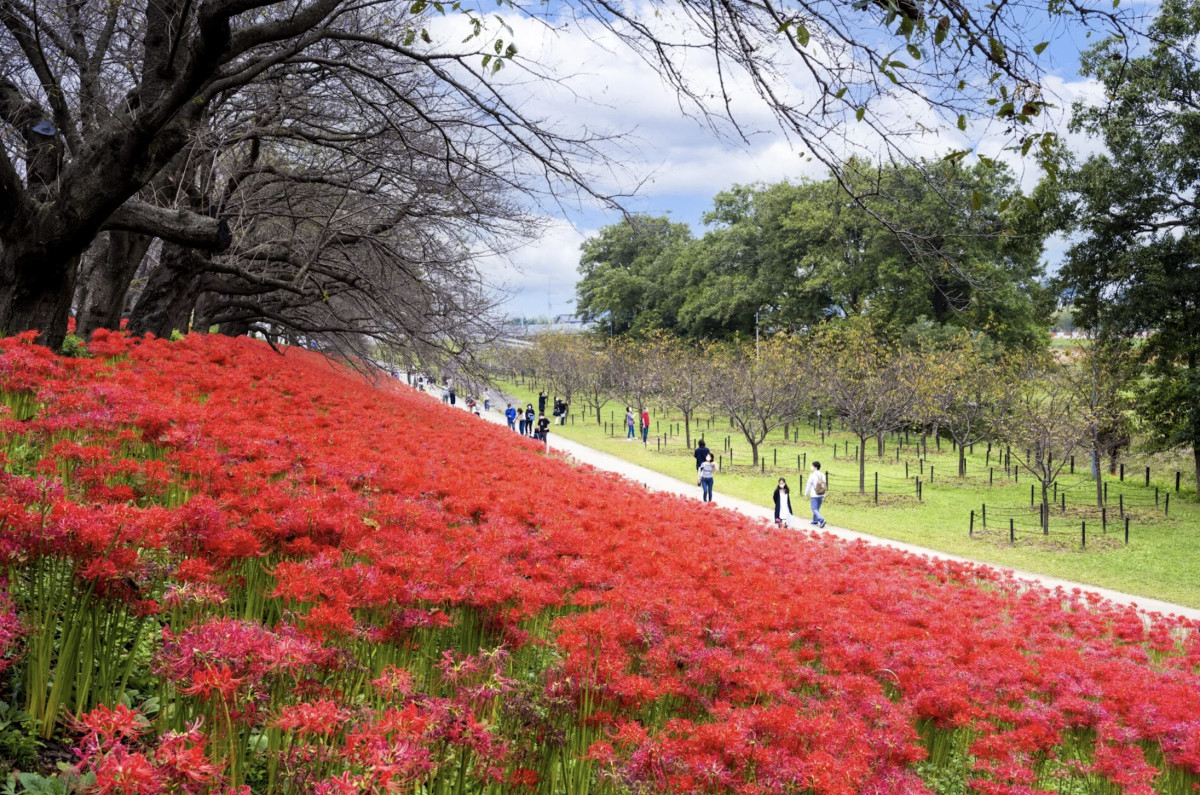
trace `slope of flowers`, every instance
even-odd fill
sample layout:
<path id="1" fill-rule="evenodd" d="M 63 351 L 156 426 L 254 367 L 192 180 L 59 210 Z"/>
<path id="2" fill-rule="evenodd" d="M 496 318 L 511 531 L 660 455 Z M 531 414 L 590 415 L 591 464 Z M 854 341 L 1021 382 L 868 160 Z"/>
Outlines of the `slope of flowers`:
<path id="1" fill-rule="evenodd" d="M 1191 791 L 1200 778 L 1200 635 L 1189 621 L 1146 616 L 1084 595 L 1024 588 L 989 569 L 921 560 L 883 549 L 775 529 L 543 457 L 537 445 L 391 383 L 372 384 L 301 350 L 281 355 L 252 340 L 197 336 L 173 343 L 98 333 L 90 360 L 58 360 L 26 337 L 0 341 L 3 465 L 0 482 L 0 686 L 19 695 L 44 737 L 66 737 L 78 751 L 71 785 L 93 792 L 440 792 L 923 793 L 952 779 L 978 793 Z"/>

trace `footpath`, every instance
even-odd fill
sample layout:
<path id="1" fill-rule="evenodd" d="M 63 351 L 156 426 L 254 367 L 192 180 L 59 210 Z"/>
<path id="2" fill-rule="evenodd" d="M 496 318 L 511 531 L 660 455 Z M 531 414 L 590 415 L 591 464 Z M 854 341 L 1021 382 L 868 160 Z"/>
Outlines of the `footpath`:
<path id="1" fill-rule="evenodd" d="M 887 539 L 828 524 L 821 532 L 849 541 L 857 540 L 929 558 L 983 565 L 1011 573 L 1019 582 L 1039 585 L 1052 590 L 1058 588 L 1070 592 L 1076 589 L 1096 594 L 1115 603 L 1132 606 L 1144 611 L 1178 616 L 1200 621 L 1200 609 L 1057 578 L 966 558 L 912 544 Z M 549 436 L 549 449 L 598 469 L 619 474 L 649 490 L 673 494 L 699 500 L 700 492 L 696 485 L 648 469 L 557 435 L 552 424 Z M 714 490 L 714 501 L 718 506 L 740 512 L 749 517 L 773 523 L 773 506 L 765 506 L 721 494 Z M 481 418 L 502 425 L 507 425 L 503 415 L 504 397 L 492 393 L 490 411 L 479 410 Z M 792 505 L 801 528 L 807 527 L 806 518 L 807 499 L 801 498 Z M 836 505 L 830 504 L 829 510 L 836 511 Z M 460 400 L 457 407 L 465 408 Z"/>

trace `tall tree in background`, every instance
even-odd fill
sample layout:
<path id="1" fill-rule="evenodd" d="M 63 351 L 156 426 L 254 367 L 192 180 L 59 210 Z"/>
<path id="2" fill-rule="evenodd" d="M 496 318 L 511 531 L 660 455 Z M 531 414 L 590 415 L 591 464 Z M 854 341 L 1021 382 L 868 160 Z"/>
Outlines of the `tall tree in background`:
<path id="1" fill-rule="evenodd" d="M 604 227 L 596 236 L 587 239 L 581 246 L 577 306 L 577 313 L 582 319 L 609 326 L 609 333 L 616 334 L 666 327 L 669 323 L 663 312 L 663 305 L 671 300 L 671 292 L 657 265 L 660 256 L 665 250 L 691 239 L 691 233 L 686 224 L 674 223 L 663 217 L 631 215 L 616 224 Z"/>
<path id="2" fill-rule="evenodd" d="M 1009 347 L 1035 347 L 1046 342 L 1052 301 L 1040 282 L 1044 230 L 1039 215 L 1022 196 L 1011 171 L 999 163 L 967 169 L 953 162 L 882 168 L 857 159 L 823 181 L 733 187 L 717 194 L 703 221 L 710 228 L 699 240 L 658 235 L 637 250 L 632 266 L 598 269 L 592 265 L 593 251 L 611 251 L 629 238 L 627 221 L 607 228 L 586 243 L 578 300 L 588 318 L 596 318 L 601 295 L 616 328 L 664 328 L 698 339 L 803 330 L 836 317 L 870 317 L 875 326 L 896 332 L 926 317 L 941 325 L 983 332 Z M 892 218 L 923 239 L 917 247 L 882 220 Z M 871 198 L 854 198 L 868 191 L 868 183 L 877 186 Z"/>
<path id="3" fill-rule="evenodd" d="M 1195 199 L 1200 182 L 1200 126 L 1197 121 L 1200 74 L 1196 51 L 1200 25 L 1200 4 L 1194 0 L 1165 0 L 1150 31 L 1156 42 L 1137 57 L 1131 57 L 1129 42 L 1113 39 L 1097 45 L 1085 53 L 1081 72 L 1102 82 L 1107 100 L 1103 105 L 1076 104 L 1071 127 L 1101 140 L 1106 150 L 1079 163 L 1063 152 L 1060 181 L 1045 190 L 1056 191 L 1062 227 L 1083 238 L 1069 249 L 1057 282 L 1079 325 L 1112 336 L 1147 335 L 1141 350 L 1147 377 L 1140 394 L 1141 412 L 1154 443 L 1162 449 L 1186 444 L 1193 452 L 1197 488 L 1200 492 L 1200 207 Z"/>

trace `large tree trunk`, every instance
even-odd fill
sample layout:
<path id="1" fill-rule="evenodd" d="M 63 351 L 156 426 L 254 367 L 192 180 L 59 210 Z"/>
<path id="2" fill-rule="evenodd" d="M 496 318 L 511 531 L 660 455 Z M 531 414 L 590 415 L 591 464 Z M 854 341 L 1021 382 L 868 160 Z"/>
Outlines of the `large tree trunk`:
<path id="1" fill-rule="evenodd" d="M 41 257 L 34 246 L 0 246 L 0 316 L 0 330 L 9 335 L 32 329 L 40 332 L 39 342 L 55 351 L 60 350 L 65 339 L 71 303 L 74 293 L 76 271 L 78 256 L 62 259 L 46 251 Z"/>
<path id="2" fill-rule="evenodd" d="M 173 244 L 164 244 L 159 266 L 152 271 L 131 315 L 128 329 L 135 334 L 152 333 L 160 337 L 169 337 L 174 329 L 187 333 L 190 318 L 198 297 L 204 272 L 202 259 L 192 249 Z"/>
<path id="3" fill-rule="evenodd" d="M 119 231 L 109 231 L 105 246 L 97 260 L 90 276 L 84 301 L 78 309 L 76 334 L 86 339 L 98 328 L 115 329 L 119 327 L 126 294 L 141 262 L 154 239 L 148 235 Z"/>

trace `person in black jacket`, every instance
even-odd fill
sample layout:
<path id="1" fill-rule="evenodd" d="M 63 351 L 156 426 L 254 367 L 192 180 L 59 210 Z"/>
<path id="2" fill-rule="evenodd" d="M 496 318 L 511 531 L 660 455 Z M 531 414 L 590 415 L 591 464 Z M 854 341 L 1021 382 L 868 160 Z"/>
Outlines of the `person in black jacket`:
<path id="1" fill-rule="evenodd" d="M 540 391 L 538 398 L 538 416 L 545 414 L 548 395 L 545 391 Z"/>
<path id="2" fill-rule="evenodd" d="M 774 518 L 777 527 L 791 526 L 792 522 L 792 513 L 790 501 L 790 493 L 785 479 L 779 479 L 777 487 L 773 494 L 774 508 Z"/>
<path id="3" fill-rule="evenodd" d="M 697 470 L 700 466 L 704 462 L 711 451 L 707 447 L 703 438 L 698 440 L 698 442 L 694 454 Z"/>

